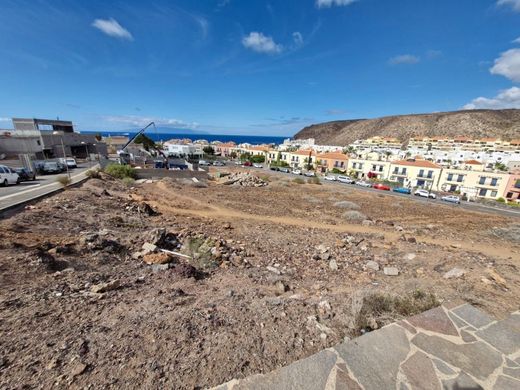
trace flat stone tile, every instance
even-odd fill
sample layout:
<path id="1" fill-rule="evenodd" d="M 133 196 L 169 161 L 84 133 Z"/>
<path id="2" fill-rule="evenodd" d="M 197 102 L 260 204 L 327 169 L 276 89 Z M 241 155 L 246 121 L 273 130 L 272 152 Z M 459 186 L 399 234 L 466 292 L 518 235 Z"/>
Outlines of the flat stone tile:
<path id="1" fill-rule="evenodd" d="M 341 369 L 339 365 L 337 367 L 336 375 L 335 390 L 362 390 L 358 383 L 351 378 L 348 373 L 345 365 L 345 369 Z"/>
<path id="2" fill-rule="evenodd" d="M 511 368 L 505 367 L 504 366 L 503 371 L 504 374 L 514 378 L 520 380 L 520 368 Z"/>
<path id="3" fill-rule="evenodd" d="M 481 328 L 489 324 L 495 320 L 487 314 L 480 310 L 470 305 L 467 304 L 460 307 L 456 308 L 451 311 L 460 317 L 469 324 L 477 328 Z"/>
<path id="4" fill-rule="evenodd" d="M 449 310 L 468 303 L 460 299 L 455 299 L 447 302 L 443 302 L 442 306 Z"/>
<path id="5" fill-rule="evenodd" d="M 453 379 L 443 381 L 442 386 L 443 384 L 443 389 L 450 390 L 485 390 L 480 385 L 473 380 L 470 376 L 465 373 L 461 373 L 460 375 Z"/>
<path id="6" fill-rule="evenodd" d="M 421 352 L 416 352 L 401 365 L 401 369 L 413 389 L 432 390 L 438 390 L 441 385 L 436 373 L 432 362 L 428 356 Z"/>
<path id="7" fill-rule="evenodd" d="M 508 355 L 520 350 L 520 324 L 515 316 L 511 316 L 506 319 L 490 325 L 488 328 L 478 331 L 475 335 L 492 345 L 500 351 Z"/>
<path id="8" fill-rule="evenodd" d="M 399 366 L 409 353 L 410 346 L 404 329 L 394 324 L 363 336 L 350 342 L 335 347 L 338 353 L 345 361 L 353 375 L 365 389 L 386 389 L 395 388 Z"/>
<path id="9" fill-rule="evenodd" d="M 485 380 L 495 369 L 502 365 L 502 355 L 497 352 L 481 341 L 469 344 L 455 344 L 440 337 L 436 336 L 429 336 L 420 333 L 412 338 L 412 343 L 427 353 L 433 355 L 455 367 L 456 367 L 479 379 Z"/>
<path id="10" fill-rule="evenodd" d="M 446 375 L 452 375 L 456 374 L 456 371 L 455 371 L 449 367 L 446 363 L 438 359 L 433 358 L 432 360 L 436 368 L 442 373 Z"/>
<path id="11" fill-rule="evenodd" d="M 520 367 L 520 361 L 518 362 L 516 362 L 508 358 L 505 359 L 506 363 L 506 366 L 509 367 L 515 368 Z"/>
<path id="12" fill-rule="evenodd" d="M 477 341 L 477 340 L 473 335 L 468 332 L 464 331 L 466 330 L 461 330 L 461 336 L 463 341 L 468 343 L 471 342 Z"/>
<path id="13" fill-rule="evenodd" d="M 434 332 L 448 335 L 459 336 L 458 332 L 456 328 L 442 307 L 438 307 L 410 318 L 407 321 L 414 326 L 420 328 Z"/>
<path id="14" fill-rule="evenodd" d="M 233 387 L 233 390 L 240 390 L 244 389 L 253 390 L 286 390 L 290 389 L 313 390 L 317 390 L 324 389 L 331 371 L 335 364 L 337 359 L 336 354 L 329 350 L 325 350 L 287 366 L 264 375 L 257 375 L 243 379 L 238 384 Z"/>
<path id="15" fill-rule="evenodd" d="M 469 324 L 468 324 L 459 318 L 454 314 L 450 312 L 448 312 L 448 315 L 449 317 L 459 330 L 460 329 L 469 327 Z"/>
<path id="16" fill-rule="evenodd" d="M 493 390 L 516 390 L 520 389 L 520 381 L 507 377 L 503 376 L 499 376 L 496 381 L 494 387 L 493 385 Z"/>
<path id="17" fill-rule="evenodd" d="M 416 334 L 417 332 L 414 327 L 405 321 L 403 320 L 399 321 L 398 320 L 397 325 L 398 325 L 409 331 L 412 334 Z"/>

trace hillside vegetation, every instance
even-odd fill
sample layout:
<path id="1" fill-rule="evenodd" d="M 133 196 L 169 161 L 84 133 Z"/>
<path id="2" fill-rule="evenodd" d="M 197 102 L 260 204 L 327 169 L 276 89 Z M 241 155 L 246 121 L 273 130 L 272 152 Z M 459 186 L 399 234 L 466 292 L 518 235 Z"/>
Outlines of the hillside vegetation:
<path id="1" fill-rule="evenodd" d="M 358 139 L 364 139 L 374 136 L 380 136 L 395 137 L 404 142 L 414 136 L 454 136 L 463 135 L 471 138 L 492 137 L 497 137 L 507 140 L 520 138 L 520 109 L 507 109 L 503 110 L 472 110 L 424 114 L 390 116 L 372 119 L 367 119 L 336 121 L 312 125 L 304 128 L 295 135 L 295 139 L 315 138 L 317 144 L 330 145 L 346 145 Z"/>

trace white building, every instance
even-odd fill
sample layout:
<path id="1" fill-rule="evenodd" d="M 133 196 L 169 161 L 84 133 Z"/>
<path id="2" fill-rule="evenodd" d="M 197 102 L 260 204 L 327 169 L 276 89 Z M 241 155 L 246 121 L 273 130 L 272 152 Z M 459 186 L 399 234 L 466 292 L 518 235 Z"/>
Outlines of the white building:
<path id="1" fill-rule="evenodd" d="M 173 156 L 192 156 L 201 158 L 204 154 L 202 145 L 196 144 L 176 144 L 165 142 L 164 147 L 166 154 Z"/>

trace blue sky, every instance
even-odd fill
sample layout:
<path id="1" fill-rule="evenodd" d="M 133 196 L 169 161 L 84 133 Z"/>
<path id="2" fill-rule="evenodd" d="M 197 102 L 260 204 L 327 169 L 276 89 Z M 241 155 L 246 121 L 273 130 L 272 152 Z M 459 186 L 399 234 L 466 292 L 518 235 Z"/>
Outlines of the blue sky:
<path id="1" fill-rule="evenodd" d="M 0 128 L 10 128 L 9 117 L 58 117 L 73 120 L 79 130 L 124 130 L 141 126 L 154 119 L 161 126 L 191 128 L 214 133 L 268 135 L 291 135 L 308 124 L 339 119 L 368 118 L 387 115 L 456 110 L 462 108 L 489 108 L 520 107 L 520 0 L 184 0 L 120 1 L 0 0 Z"/>

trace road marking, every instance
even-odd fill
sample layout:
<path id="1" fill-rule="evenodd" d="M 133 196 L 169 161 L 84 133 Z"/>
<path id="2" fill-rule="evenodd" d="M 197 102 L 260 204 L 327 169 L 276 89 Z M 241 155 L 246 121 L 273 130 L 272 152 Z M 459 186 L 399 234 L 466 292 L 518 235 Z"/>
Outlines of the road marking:
<path id="1" fill-rule="evenodd" d="M 23 194 L 31 192 L 36 190 L 40 190 L 51 186 L 56 186 L 60 184 L 58 183 L 51 183 L 44 185 L 39 184 L 35 187 L 37 188 L 32 188 L 1 197 L 0 196 L 0 201 L 19 196 Z M 86 172 L 81 172 L 73 176 L 71 176 L 71 180 L 80 176 L 84 174 Z"/>

